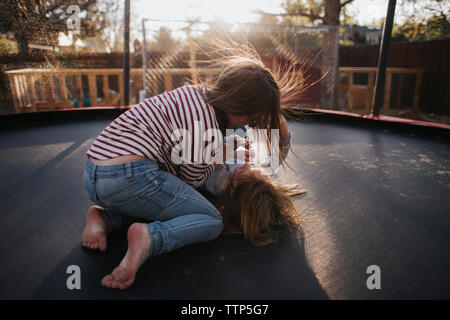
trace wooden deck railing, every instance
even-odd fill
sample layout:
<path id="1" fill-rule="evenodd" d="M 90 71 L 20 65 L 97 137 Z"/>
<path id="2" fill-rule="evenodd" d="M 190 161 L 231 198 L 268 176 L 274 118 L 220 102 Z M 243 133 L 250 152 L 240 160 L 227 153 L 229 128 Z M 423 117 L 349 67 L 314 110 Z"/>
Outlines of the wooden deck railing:
<path id="1" fill-rule="evenodd" d="M 340 77 L 339 92 L 346 93 L 347 101 L 340 104 L 346 104 L 348 111 L 359 111 L 365 113 L 370 111 L 374 91 L 374 87 L 377 68 L 371 67 L 341 67 L 339 71 L 340 73 Z M 396 68 L 386 68 L 386 78 L 383 111 L 397 112 L 401 109 L 391 107 L 391 97 L 393 76 L 397 75 L 401 76 L 406 75 L 415 75 L 414 93 L 412 109 L 414 111 L 419 111 L 420 93 L 424 69 Z M 355 84 L 355 74 L 365 74 L 367 77 L 367 84 Z M 400 95 L 403 94 L 402 89 L 402 85 L 404 78 L 400 77 L 399 92 L 396 93 Z M 347 80 L 344 82 L 341 80 Z"/>
<path id="2" fill-rule="evenodd" d="M 28 112 L 64 108 L 98 106 L 123 106 L 123 69 L 22 69 L 5 72 L 9 79 L 14 105 L 16 112 Z M 341 106 L 350 111 L 369 112 L 374 90 L 374 82 L 377 68 L 349 67 L 341 67 L 339 71 L 340 77 L 339 90 L 342 96 L 346 97 L 345 101 L 341 101 Z M 150 86 L 149 91 L 154 94 L 174 89 L 174 80 L 176 76 L 185 76 L 195 78 L 194 74 L 207 79 L 220 71 L 216 69 L 192 69 L 187 68 L 179 69 L 172 68 L 163 70 L 148 69 Z M 388 68 L 386 76 L 385 104 L 384 111 L 390 104 L 392 85 L 393 74 L 415 74 L 415 82 L 413 104 L 413 110 L 419 111 L 420 90 L 424 69 Z M 141 90 L 143 86 L 142 68 L 132 68 L 130 74 L 135 90 Z M 367 84 L 355 84 L 355 74 L 367 74 Z"/>
<path id="3" fill-rule="evenodd" d="M 123 106 L 123 69 L 20 69 L 6 72 L 9 80 L 14 105 L 16 112 L 30 112 L 64 108 L 98 106 Z M 147 69 L 150 75 L 150 93 L 155 94 L 173 89 L 175 76 L 199 77 L 207 78 L 219 72 L 215 69 L 205 69 L 173 68 L 162 71 L 158 69 Z M 135 89 L 140 90 L 143 86 L 143 68 L 131 68 L 130 77 L 133 81 Z"/>

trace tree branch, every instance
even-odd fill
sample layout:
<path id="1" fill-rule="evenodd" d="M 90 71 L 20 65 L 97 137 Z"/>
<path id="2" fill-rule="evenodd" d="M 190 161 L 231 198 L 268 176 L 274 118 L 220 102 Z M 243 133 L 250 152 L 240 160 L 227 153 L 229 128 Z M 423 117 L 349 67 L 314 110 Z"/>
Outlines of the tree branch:
<path id="1" fill-rule="evenodd" d="M 44 16 L 49 13 L 53 13 L 56 9 L 60 9 L 64 6 L 67 6 L 73 2 L 72 0 L 62 0 L 58 2 L 55 2 L 53 5 L 43 12 L 42 16 Z M 96 2 L 96 0 L 89 0 L 85 2 L 83 3 L 85 4 L 80 4 L 81 1 L 79 0 L 75 2 L 80 8 L 80 12 L 84 11 L 85 10 L 91 6 L 92 4 Z M 64 14 L 66 13 L 65 10 L 63 10 Z"/>
<path id="2" fill-rule="evenodd" d="M 41 17 L 43 17 L 48 13 L 53 13 L 53 11 L 70 2 L 70 0 L 63 0 L 59 2 L 57 1 L 51 6 L 47 8 L 42 12 Z"/>
<path id="3" fill-rule="evenodd" d="M 298 8 L 295 12 L 287 13 L 269 13 L 259 9 L 252 12 L 254 12 L 261 15 L 274 16 L 282 16 L 280 17 L 291 16 L 295 17 L 297 16 L 310 18 L 312 20 L 323 20 L 324 18 L 323 16 L 317 15 L 311 13 L 307 13 L 301 10 L 298 10 Z"/>
<path id="4" fill-rule="evenodd" d="M 344 2 L 340 4 L 340 9 L 341 9 L 347 5 L 353 2 L 355 0 L 348 0 L 344 1 Z"/>
<path id="5" fill-rule="evenodd" d="M 422 7 L 427 10 L 436 12 L 440 14 L 443 14 L 443 11 L 439 9 L 433 8 L 426 6 Z"/>

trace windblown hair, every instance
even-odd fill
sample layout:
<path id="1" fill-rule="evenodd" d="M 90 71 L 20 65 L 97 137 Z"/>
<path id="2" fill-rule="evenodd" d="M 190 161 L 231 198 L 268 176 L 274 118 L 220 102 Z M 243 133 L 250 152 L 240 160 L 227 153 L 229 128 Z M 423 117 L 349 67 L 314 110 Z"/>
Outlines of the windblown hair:
<path id="1" fill-rule="evenodd" d="M 226 130 L 227 120 L 227 114 L 248 116 L 250 120 L 250 126 L 256 129 L 267 129 L 266 143 L 268 150 L 272 150 L 270 145 L 271 137 L 271 129 L 280 129 L 282 120 L 281 114 L 291 115 L 297 111 L 296 99 L 304 84 L 303 73 L 298 71 L 298 65 L 294 64 L 289 66 L 273 65 L 270 70 L 263 62 L 260 56 L 251 44 L 243 40 L 227 36 L 227 40 L 216 40 L 212 48 L 206 50 L 194 43 L 209 59 L 203 63 L 220 71 L 218 76 L 209 81 L 200 83 L 206 89 L 205 100 L 214 108 L 219 126 L 222 131 Z M 282 163 L 285 159 L 280 159 Z"/>
<path id="2" fill-rule="evenodd" d="M 237 178 L 237 184 L 229 183 L 225 191 L 219 200 L 219 208 L 224 218 L 225 228 L 228 232 L 242 232 L 244 237 L 256 245 L 263 246 L 275 242 L 279 239 L 281 227 L 288 227 L 294 231 L 300 224 L 301 220 L 290 197 L 292 195 L 303 193 L 303 191 L 295 191 L 292 187 L 286 186 L 278 186 L 266 178 L 262 178 L 251 175 L 245 175 Z"/>
<path id="3" fill-rule="evenodd" d="M 224 68 L 215 81 L 209 86 L 207 86 L 206 99 L 208 103 L 212 105 L 218 115 L 219 126 L 226 126 L 226 114 L 241 115 L 246 115 L 255 121 L 252 125 L 260 129 L 279 128 L 279 116 L 281 112 L 280 105 L 280 91 L 278 85 L 270 71 L 264 67 L 260 61 L 254 60 L 244 57 L 233 57 L 226 60 Z"/>

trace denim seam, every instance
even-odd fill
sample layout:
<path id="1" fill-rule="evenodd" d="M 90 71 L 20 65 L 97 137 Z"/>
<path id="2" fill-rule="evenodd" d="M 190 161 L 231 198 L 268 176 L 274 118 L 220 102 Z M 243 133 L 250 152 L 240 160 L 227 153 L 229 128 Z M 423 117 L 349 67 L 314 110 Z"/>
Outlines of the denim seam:
<path id="1" fill-rule="evenodd" d="M 172 197 L 176 196 L 178 198 L 187 199 L 185 200 L 190 200 L 210 209 L 218 213 L 214 216 L 220 217 L 222 217 L 221 216 L 217 209 L 214 205 L 210 204 L 207 204 L 197 199 L 190 196 L 184 194 L 178 195 L 163 189 L 163 188 L 159 191 L 162 191 Z M 209 202 L 207 199 L 205 200 Z"/>
<path id="2" fill-rule="evenodd" d="M 160 235 L 156 234 L 158 230 L 151 230 L 150 226 L 152 225 L 150 224 L 146 224 L 147 229 L 149 233 L 151 241 L 150 248 L 149 257 L 153 257 L 154 254 L 153 253 L 155 250 L 156 245 L 158 245 L 158 250 L 161 243 Z"/>
<path id="3" fill-rule="evenodd" d="M 194 222 L 176 227 L 166 230 L 154 230 L 153 232 L 157 233 L 158 232 L 162 233 L 166 232 L 170 232 L 178 230 L 183 228 L 197 225 L 202 224 L 215 224 L 219 222 L 222 224 L 224 223 L 221 220 L 217 219 L 218 220 L 213 222 L 211 221 L 204 221 Z"/>
<path id="4" fill-rule="evenodd" d="M 197 199 L 193 198 L 189 196 L 185 196 L 185 199 L 188 199 L 204 206 L 212 210 L 215 214 L 215 216 L 221 217 L 220 214 L 215 206 L 211 204 L 207 204 Z M 206 201 L 210 202 L 207 200 L 206 200 Z"/>
<path id="5" fill-rule="evenodd" d="M 163 205 L 156 200 L 149 196 L 148 196 L 146 192 L 144 192 L 140 194 L 139 193 L 138 198 L 147 201 L 151 204 L 157 207 L 159 209 L 157 210 L 162 210 L 163 206 Z"/>

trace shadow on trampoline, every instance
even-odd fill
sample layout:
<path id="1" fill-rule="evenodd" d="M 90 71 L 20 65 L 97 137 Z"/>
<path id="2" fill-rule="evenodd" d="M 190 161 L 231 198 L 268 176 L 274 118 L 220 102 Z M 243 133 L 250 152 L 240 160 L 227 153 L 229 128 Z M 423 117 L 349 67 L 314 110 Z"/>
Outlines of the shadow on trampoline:
<path id="1" fill-rule="evenodd" d="M 257 247 L 248 242 L 239 234 L 227 234 L 207 243 L 187 246 L 182 249 L 153 258 L 145 262 L 138 273 L 134 285 L 123 291 L 103 288 L 100 283 L 102 278 L 116 267 L 127 250 L 126 235 L 126 227 L 111 235 L 106 253 L 95 252 L 85 249 L 79 243 L 50 273 L 32 294 L 32 299 L 234 299 L 329 299 L 307 263 L 304 250 L 303 241 L 287 235 L 274 244 L 263 247 Z M 69 276 L 66 272 L 69 265 L 78 265 L 81 271 L 81 289 L 68 290 L 66 281 Z"/>

